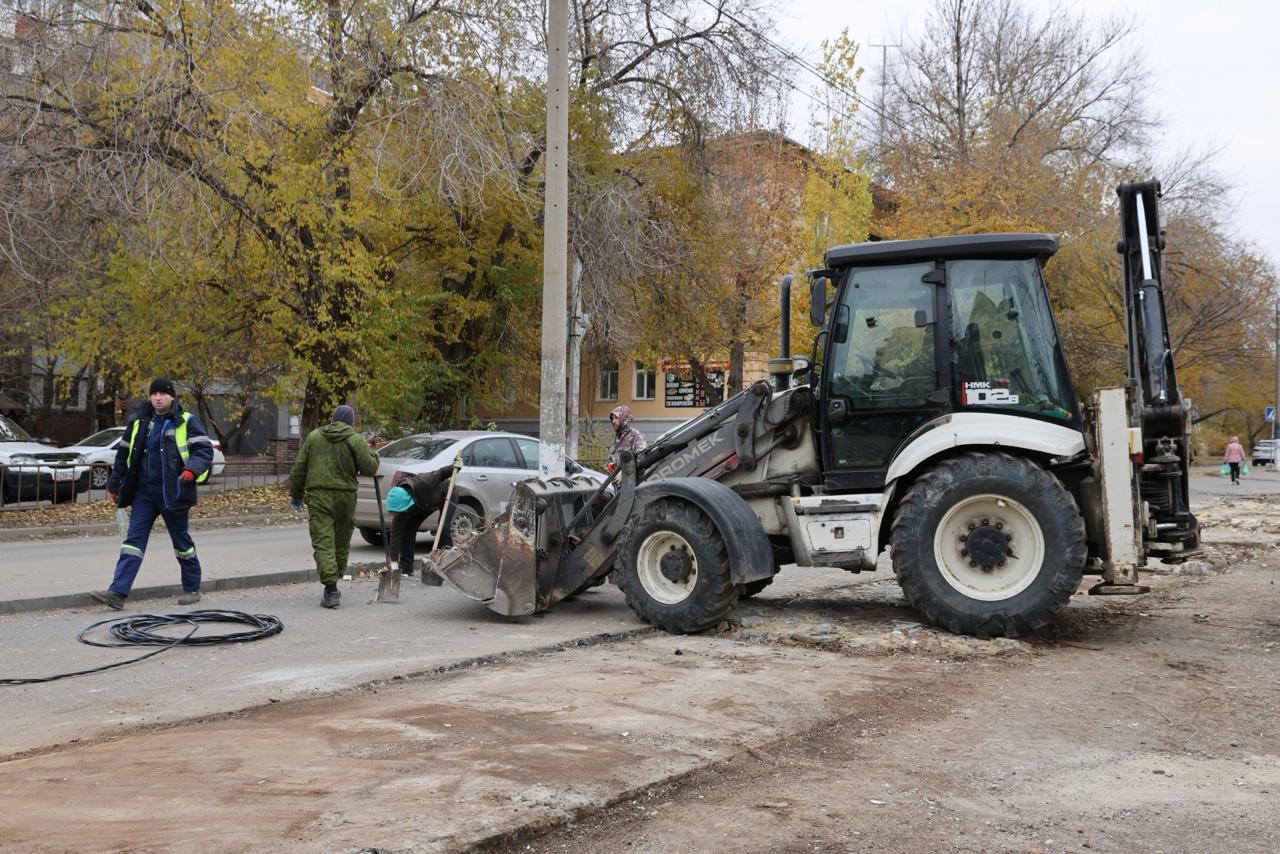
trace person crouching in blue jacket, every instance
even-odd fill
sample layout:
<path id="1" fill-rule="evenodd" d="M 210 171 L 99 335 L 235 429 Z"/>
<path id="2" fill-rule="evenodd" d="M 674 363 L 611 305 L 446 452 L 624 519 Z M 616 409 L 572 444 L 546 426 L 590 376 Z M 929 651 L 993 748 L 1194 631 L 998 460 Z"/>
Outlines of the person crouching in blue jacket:
<path id="1" fill-rule="evenodd" d="M 176 389 L 171 379 L 155 378 L 149 387 L 149 404 L 128 421 L 108 482 L 108 497 L 119 507 L 133 507 L 131 517 L 110 588 L 89 594 L 115 611 L 122 608 L 139 570 L 156 517 L 163 516 L 181 571 L 182 593 L 177 600 L 178 604 L 194 604 L 200 600 L 201 568 L 189 530 L 189 510 L 197 503 L 196 485 L 208 479 L 213 459 L 213 445 L 201 422 L 176 402 Z"/>

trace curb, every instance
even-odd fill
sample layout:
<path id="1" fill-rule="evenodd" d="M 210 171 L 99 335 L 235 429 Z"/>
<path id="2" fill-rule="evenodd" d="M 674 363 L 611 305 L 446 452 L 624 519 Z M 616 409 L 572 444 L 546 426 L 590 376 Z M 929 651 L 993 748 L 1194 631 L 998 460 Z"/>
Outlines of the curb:
<path id="1" fill-rule="evenodd" d="M 203 580 L 201 586 L 201 594 L 223 591 L 248 589 L 278 585 L 311 582 L 320 583 L 316 571 L 312 569 L 295 570 Z M 10 600 L 0 600 L 0 615 L 20 614 L 41 611 L 86 607 L 105 607 L 86 592 Z M 128 602 L 175 597 L 182 592 L 181 583 L 134 588 L 128 598 Z M 377 562 L 348 564 L 348 573 L 352 574 L 376 570 L 382 566 Z M 126 606 L 125 611 L 132 610 Z"/>
<path id="2" fill-rule="evenodd" d="M 314 569 L 306 569 L 208 580 L 201 583 L 201 593 L 243 589 L 319 580 Z M 86 593 L 76 593 L 5 601 L 0 601 L 0 615 L 14 614 L 82 607 L 106 607 Z M 181 584 L 172 584 L 134 588 L 128 598 L 129 603 L 139 600 L 175 597 L 182 592 Z M 127 603 L 125 610 L 131 610 Z"/>
<path id="3" fill-rule="evenodd" d="M 48 539 L 82 536 L 97 536 L 114 534 L 117 530 L 115 522 L 72 525 L 19 528 L 0 528 L 0 542 L 17 540 Z M 195 530 L 270 524 L 292 521 L 300 525 L 306 523 L 305 515 L 289 512 L 255 515 L 190 518 L 190 529 Z"/>

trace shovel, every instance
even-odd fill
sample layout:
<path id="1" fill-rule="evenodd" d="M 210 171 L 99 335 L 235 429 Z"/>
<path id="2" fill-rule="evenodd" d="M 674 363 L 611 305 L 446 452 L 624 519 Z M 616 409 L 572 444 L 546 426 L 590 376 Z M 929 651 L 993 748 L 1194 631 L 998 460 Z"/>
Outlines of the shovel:
<path id="1" fill-rule="evenodd" d="M 439 518 L 437 528 L 432 546 L 433 557 L 435 557 L 442 536 L 443 530 L 448 519 L 452 494 L 458 473 L 462 466 L 461 455 L 455 457 L 452 467 L 452 472 L 443 504 L 439 511 Z M 421 580 L 424 585 L 439 586 L 444 582 L 442 578 L 428 568 L 421 573 Z"/>
<path id="2" fill-rule="evenodd" d="M 384 557 L 385 567 L 379 571 L 379 582 L 376 601 L 380 603 L 391 603 L 399 601 L 401 574 L 399 567 L 392 569 L 390 555 L 390 532 L 386 526 L 379 484 L 380 475 L 375 473 L 373 477 L 374 491 L 379 513 L 380 525 L 384 543 Z"/>

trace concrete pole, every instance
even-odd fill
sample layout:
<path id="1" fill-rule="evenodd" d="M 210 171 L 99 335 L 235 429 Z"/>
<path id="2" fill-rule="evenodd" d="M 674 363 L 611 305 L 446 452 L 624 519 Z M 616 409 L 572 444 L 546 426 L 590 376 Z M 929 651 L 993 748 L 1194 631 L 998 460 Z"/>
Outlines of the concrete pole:
<path id="1" fill-rule="evenodd" d="M 547 15 L 546 155 L 545 160 L 544 255 L 541 380 L 539 436 L 543 444 L 539 469 L 542 477 L 564 476 L 564 453 L 566 437 L 567 242 L 568 70 L 567 58 L 568 36 L 568 0 L 548 0 Z"/>
<path id="2" fill-rule="evenodd" d="M 1275 306 L 1274 347 L 1275 351 L 1275 395 L 1273 399 L 1273 405 L 1277 407 L 1274 412 L 1272 426 L 1272 440 L 1280 439 L 1280 299 L 1276 299 Z M 1273 445 L 1273 465 L 1280 464 L 1280 450 Z"/>
<path id="3" fill-rule="evenodd" d="M 570 288 L 572 312 L 568 338 L 568 397 L 567 414 L 568 426 L 566 452 L 568 456 L 575 459 L 578 457 L 581 362 L 581 348 L 582 338 L 587 328 L 587 323 L 581 312 L 581 260 L 574 253 Z"/>

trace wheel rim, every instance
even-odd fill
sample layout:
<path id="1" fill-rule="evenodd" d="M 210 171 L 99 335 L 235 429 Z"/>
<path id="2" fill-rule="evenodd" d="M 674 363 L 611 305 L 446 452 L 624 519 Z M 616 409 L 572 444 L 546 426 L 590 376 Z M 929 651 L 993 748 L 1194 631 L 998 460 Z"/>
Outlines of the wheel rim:
<path id="1" fill-rule="evenodd" d="M 104 488 L 107 484 L 109 477 L 109 470 L 104 467 L 95 466 L 92 470 L 91 475 L 91 480 L 93 488 Z"/>
<path id="2" fill-rule="evenodd" d="M 638 578 L 647 595 L 660 603 L 668 605 L 678 604 L 690 596 L 696 584 L 698 575 L 697 558 L 690 543 L 679 534 L 669 531 L 660 531 L 649 535 L 642 543 L 637 553 L 636 568 Z M 680 580 L 671 580 L 662 573 L 663 556 L 673 552 L 679 554 L 682 560 L 687 562 L 689 572 Z"/>
<path id="3" fill-rule="evenodd" d="M 454 512 L 450 527 L 450 534 L 455 546 L 476 536 L 481 526 L 481 520 L 473 511 L 463 507 L 458 507 Z"/>
<path id="4" fill-rule="evenodd" d="M 1045 558 L 1044 536 L 1038 521 L 1025 506 L 1005 496 L 985 494 L 968 498 L 951 507 L 940 522 L 934 537 L 934 553 L 937 566 L 948 585 L 969 598 L 985 601 L 998 601 L 1012 598 L 1030 586 L 1038 575 Z"/>

